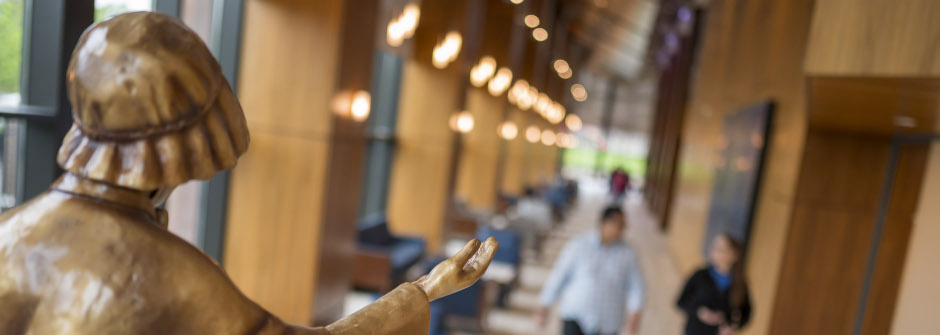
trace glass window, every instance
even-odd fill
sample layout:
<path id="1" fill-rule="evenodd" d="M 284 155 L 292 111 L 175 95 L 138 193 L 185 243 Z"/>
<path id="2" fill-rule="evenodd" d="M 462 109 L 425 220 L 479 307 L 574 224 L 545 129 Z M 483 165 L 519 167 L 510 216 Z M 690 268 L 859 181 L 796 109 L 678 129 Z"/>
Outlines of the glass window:
<path id="1" fill-rule="evenodd" d="M 14 106 L 20 103 L 20 83 L 21 63 L 23 40 L 24 0 L 0 0 L 0 106 Z"/>
<path id="2" fill-rule="evenodd" d="M 122 13 L 140 11 L 151 11 L 153 6 L 153 0 L 95 0 L 95 22 L 101 21 Z"/>
<path id="3" fill-rule="evenodd" d="M 24 18 L 25 14 L 24 5 L 25 0 L 0 0 L 0 106 L 15 106 L 20 104 L 21 60 L 22 55 Z M 15 205 L 18 142 L 18 122 L 12 119 L 0 118 L 0 212 Z"/>
<path id="4" fill-rule="evenodd" d="M 17 159 L 19 132 L 19 124 L 21 123 L 14 119 L 0 118 L 0 211 L 10 208 L 16 205 L 16 182 L 17 168 L 18 164 Z"/>

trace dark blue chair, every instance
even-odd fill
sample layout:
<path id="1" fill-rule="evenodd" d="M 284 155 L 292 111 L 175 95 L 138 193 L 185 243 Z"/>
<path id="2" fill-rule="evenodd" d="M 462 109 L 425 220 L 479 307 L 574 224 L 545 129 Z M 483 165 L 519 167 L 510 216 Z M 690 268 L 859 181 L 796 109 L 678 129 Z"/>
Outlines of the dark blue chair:
<path id="1" fill-rule="evenodd" d="M 521 235 L 517 232 L 511 229 L 497 229 L 487 226 L 481 226 L 477 234 L 477 238 L 484 242 L 489 237 L 495 237 L 499 243 L 499 247 L 494 256 L 493 261 L 507 263 L 518 267 L 521 263 L 521 258 L 522 246 Z"/>
<path id="2" fill-rule="evenodd" d="M 352 284 L 357 288 L 381 292 L 389 291 L 401 282 L 407 270 L 419 262 L 424 255 L 426 248 L 426 243 L 422 238 L 393 236 L 389 231 L 387 218 L 383 212 L 365 217 L 358 223 L 358 244 L 353 266 Z"/>

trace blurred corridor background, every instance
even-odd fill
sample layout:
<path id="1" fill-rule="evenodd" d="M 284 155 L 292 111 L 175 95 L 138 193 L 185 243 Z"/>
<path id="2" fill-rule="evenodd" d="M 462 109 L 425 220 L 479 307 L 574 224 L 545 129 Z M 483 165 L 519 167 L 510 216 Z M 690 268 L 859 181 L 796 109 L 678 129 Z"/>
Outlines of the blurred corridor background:
<path id="1" fill-rule="evenodd" d="M 235 168 L 207 180 L 180 185 L 167 202 L 170 230 L 217 261 L 246 295 L 286 321 L 309 325 L 329 323 L 360 308 L 404 281 L 413 281 L 472 237 L 496 236 L 503 245 L 488 273 L 474 287 L 432 304 L 432 334 L 561 334 L 562 317 L 552 312 L 544 326 L 538 323 L 539 294 L 563 246 L 580 234 L 598 230 L 602 210 L 613 203 L 625 209 L 626 241 L 634 248 L 647 285 L 638 334 L 683 334 L 687 313 L 675 305 L 684 283 L 698 269 L 705 268 L 714 237 L 725 233 L 744 244 L 739 254 L 754 314 L 739 334 L 940 334 L 940 265 L 940 101 L 940 0 L 0 0 L 0 212 L 42 193 L 61 172 L 54 158 L 72 119 L 64 84 L 66 64 L 82 31 L 92 23 L 129 11 L 158 11 L 179 19 L 201 36 L 218 59 L 245 112 L 252 145 Z M 612 179 L 614 170 L 626 173 L 621 195 Z"/>

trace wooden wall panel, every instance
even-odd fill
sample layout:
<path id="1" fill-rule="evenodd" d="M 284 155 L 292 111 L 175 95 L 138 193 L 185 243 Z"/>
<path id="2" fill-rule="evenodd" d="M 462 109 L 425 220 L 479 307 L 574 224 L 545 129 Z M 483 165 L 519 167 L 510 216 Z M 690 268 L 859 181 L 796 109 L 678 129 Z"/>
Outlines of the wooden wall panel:
<path id="1" fill-rule="evenodd" d="M 712 0 L 706 12 L 707 19 L 693 76 L 694 80 L 683 126 L 675 189 L 668 230 L 670 248 L 683 273 L 689 273 L 696 267 L 702 265 L 702 241 L 709 207 L 722 122 L 725 115 L 765 99 L 774 99 L 777 104 L 777 112 L 771 124 L 773 132 L 751 234 L 751 245 L 747 267 L 756 311 L 755 318 L 744 334 L 766 334 L 768 330 L 792 203 L 806 128 L 805 78 L 802 72 L 804 54 L 809 32 L 813 6 L 813 0 Z"/>
<path id="2" fill-rule="evenodd" d="M 450 72 L 437 70 L 426 64 L 408 60 L 404 67 L 397 130 L 398 144 L 392 169 L 388 203 L 390 226 L 394 233 L 422 236 L 427 240 L 431 252 L 439 251 L 441 244 L 443 224 L 447 196 L 448 165 L 452 151 L 453 134 L 448 125 L 449 117 L 457 107 L 458 81 Z"/>
<path id="3" fill-rule="evenodd" d="M 327 147 L 326 143 L 297 138 L 272 135 L 264 132 L 253 132 L 251 149 L 240 161 L 232 176 L 224 259 L 226 271 L 241 290 L 260 305 L 286 321 L 301 324 L 308 324 L 314 295 L 315 275 L 318 270 L 316 262 L 319 252 L 322 187 Z"/>
<path id="4" fill-rule="evenodd" d="M 861 299 L 861 292 L 866 270 L 873 229 L 877 220 L 879 205 L 884 189 L 884 178 L 889 158 L 890 138 L 812 130 L 808 136 L 788 239 L 785 259 L 780 276 L 771 334 L 848 334 L 852 331 Z M 863 334 L 886 334 L 890 328 L 909 235 L 926 159 L 926 147 L 906 147 L 900 153 L 890 201 L 863 325 Z"/>
<path id="5" fill-rule="evenodd" d="M 509 119 L 515 123 L 519 129 L 519 134 L 514 140 L 510 141 L 506 147 L 506 152 L 501 192 L 508 195 L 522 195 L 525 185 L 524 167 L 525 149 L 529 144 L 525 139 L 524 132 L 528 126 L 527 115 L 519 110 L 513 109 Z"/>
<path id="6" fill-rule="evenodd" d="M 869 243 L 877 212 L 877 207 L 888 158 L 889 142 L 879 139 L 810 133 L 807 139 L 799 184 L 787 241 L 786 255 L 782 267 L 770 334 L 850 334 L 859 299 Z"/>
<path id="7" fill-rule="evenodd" d="M 909 245 L 897 302 L 891 334 L 899 335 L 912 334 L 940 334 L 940 320 L 937 316 L 937 301 L 940 301 L 940 291 L 935 287 L 940 280 L 940 266 L 937 266 L 937 255 L 940 255 L 940 223 L 940 201 L 940 145 L 935 141 L 929 154 L 929 159 L 913 227 L 909 235 L 911 240 Z"/>
<path id="8" fill-rule="evenodd" d="M 240 77 L 239 97 L 251 132 L 252 141 L 248 151 L 233 171 L 230 188 L 224 259 L 224 266 L 236 284 L 251 298 L 286 321 L 303 324 L 309 324 L 315 293 L 321 237 L 323 192 L 330 130 L 329 104 L 336 75 L 342 1 L 251 0 L 246 2 Z"/>
<path id="9" fill-rule="evenodd" d="M 485 89 L 471 88 L 468 92 L 468 110 L 474 115 L 475 123 L 473 131 L 466 135 L 462 142 L 463 147 L 459 163 L 458 174 L 457 195 L 466 200 L 468 205 L 475 209 L 492 210 L 496 204 L 496 172 L 501 138 L 498 135 L 498 127 L 502 119 L 502 110 L 504 102 L 501 98 L 491 96 Z"/>
<path id="10" fill-rule="evenodd" d="M 940 76 L 940 21 L 936 18 L 940 10 L 940 2 L 932 0 L 817 0 L 815 10 L 806 61 L 806 72 L 815 75 L 888 76 Z"/>

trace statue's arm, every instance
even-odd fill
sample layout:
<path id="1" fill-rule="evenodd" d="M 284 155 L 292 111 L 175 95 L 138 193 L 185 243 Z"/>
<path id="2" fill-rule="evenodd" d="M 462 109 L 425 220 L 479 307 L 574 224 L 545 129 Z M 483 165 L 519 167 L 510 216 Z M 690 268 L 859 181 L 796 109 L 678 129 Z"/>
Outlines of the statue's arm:
<path id="1" fill-rule="evenodd" d="M 426 293 L 414 283 L 404 283 L 375 302 L 352 314 L 326 327 L 329 335 L 374 334 L 401 335 L 408 334 L 428 334 L 430 316 L 429 301 Z"/>
<path id="2" fill-rule="evenodd" d="M 468 287 L 481 277 L 491 261 L 498 246 L 496 240 L 491 237 L 484 243 L 474 239 L 453 257 L 437 265 L 431 272 L 414 283 L 404 283 L 375 302 L 325 328 L 329 335 L 378 334 L 382 335 L 427 334 L 429 329 L 430 315 L 429 302 Z"/>

